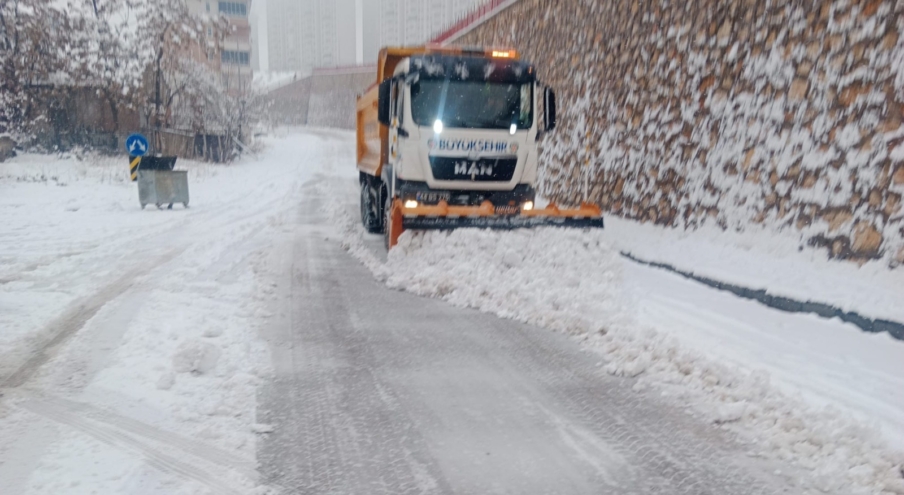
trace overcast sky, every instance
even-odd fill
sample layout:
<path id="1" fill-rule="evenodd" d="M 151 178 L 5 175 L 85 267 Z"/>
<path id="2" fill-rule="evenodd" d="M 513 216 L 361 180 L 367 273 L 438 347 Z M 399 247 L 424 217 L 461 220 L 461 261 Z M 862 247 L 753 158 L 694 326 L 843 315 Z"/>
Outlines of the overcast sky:
<path id="1" fill-rule="evenodd" d="M 259 60 L 260 70 L 265 71 L 268 69 L 268 49 L 266 23 L 266 4 L 267 0 L 256 0 L 252 2 L 250 13 L 253 34 L 253 41 L 257 44 L 257 48 Z"/>
<path id="2" fill-rule="evenodd" d="M 355 8 L 356 0 L 334 0 L 336 8 L 337 22 L 337 34 L 339 45 L 339 65 L 350 65 L 355 64 L 356 46 L 356 17 Z M 377 3 L 375 0 L 370 3 Z"/>
<path id="3" fill-rule="evenodd" d="M 338 56 L 336 62 L 340 65 L 351 65 L 356 63 L 356 0 L 332 0 L 336 8 L 336 13 L 338 45 Z M 363 50 L 363 63 L 375 63 L 380 47 L 380 26 L 378 21 L 380 14 L 380 0 L 360 0 L 362 12 Z M 265 71 L 269 69 L 269 61 L 267 27 L 267 4 L 276 0 L 253 0 L 251 10 L 253 36 L 256 43 L 260 70 Z M 462 6 L 473 5 L 480 0 L 454 0 Z"/>

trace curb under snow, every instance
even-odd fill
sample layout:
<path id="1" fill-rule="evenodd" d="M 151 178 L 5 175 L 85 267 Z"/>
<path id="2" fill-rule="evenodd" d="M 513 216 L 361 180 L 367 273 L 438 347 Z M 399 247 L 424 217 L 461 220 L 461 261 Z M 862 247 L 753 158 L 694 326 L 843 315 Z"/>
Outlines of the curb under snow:
<path id="1" fill-rule="evenodd" d="M 856 312 L 845 311 L 833 305 L 811 301 L 802 301 L 782 296 L 772 295 L 765 289 L 753 289 L 720 281 L 677 268 L 669 264 L 645 260 L 637 257 L 628 252 L 620 251 L 621 256 L 639 264 L 665 270 L 714 288 L 732 293 L 741 298 L 757 301 L 768 307 L 791 313 L 811 313 L 827 319 L 838 318 L 843 321 L 852 324 L 866 332 L 873 333 L 887 332 L 893 338 L 904 341 L 904 324 L 890 320 L 880 319 L 871 319 Z"/>

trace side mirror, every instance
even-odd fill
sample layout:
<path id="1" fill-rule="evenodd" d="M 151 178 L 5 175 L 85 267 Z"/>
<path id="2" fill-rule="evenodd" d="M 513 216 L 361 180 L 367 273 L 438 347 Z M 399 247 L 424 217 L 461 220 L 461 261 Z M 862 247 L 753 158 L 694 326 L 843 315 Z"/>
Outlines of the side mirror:
<path id="1" fill-rule="evenodd" d="M 379 87 L 378 102 L 378 121 L 385 126 L 389 126 L 390 124 L 391 93 L 392 83 L 392 79 L 387 79 L 380 83 Z"/>
<path id="2" fill-rule="evenodd" d="M 556 98 L 555 93 L 552 89 L 547 87 L 544 90 L 545 118 L 544 127 L 546 132 L 553 131 L 556 127 L 557 120 L 556 113 Z"/>

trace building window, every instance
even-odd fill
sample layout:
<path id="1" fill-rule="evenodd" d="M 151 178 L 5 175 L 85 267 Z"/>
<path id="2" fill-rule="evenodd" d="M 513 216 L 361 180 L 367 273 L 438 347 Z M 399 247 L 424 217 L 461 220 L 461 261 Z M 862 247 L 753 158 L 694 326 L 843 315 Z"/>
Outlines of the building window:
<path id="1" fill-rule="evenodd" d="M 237 51 L 225 50 L 221 52 L 221 62 L 225 64 L 234 65 L 239 65 L 246 66 L 250 64 L 250 57 L 249 52 L 243 51 Z"/>
<path id="2" fill-rule="evenodd" d="M 247 17 L 247 8 L 246 4 L 238 2 L 225 2 L 221 1 L 219 4 L 219 12 L 228 15 L 232 16 Z"/>

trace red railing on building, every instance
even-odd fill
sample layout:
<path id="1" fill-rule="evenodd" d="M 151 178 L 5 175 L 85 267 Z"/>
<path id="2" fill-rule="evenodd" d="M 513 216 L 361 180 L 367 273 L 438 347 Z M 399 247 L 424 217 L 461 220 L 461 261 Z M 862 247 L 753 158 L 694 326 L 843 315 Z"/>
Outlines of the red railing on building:
<path id="1" fill-rule="evenodd" d="M 449 41 L 495 14 L 499 10 L 508 6 L 516 2 L 518 0 L 489 0 L 476 8 L 464 17 L 442 32 L 430 41 L 430 43 L 441 44 Z"/>

